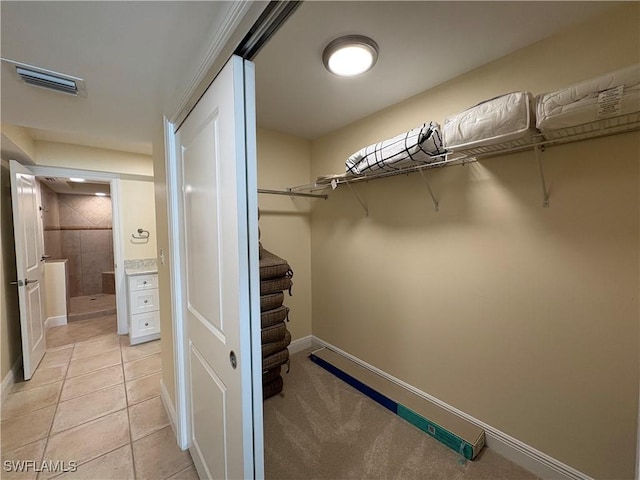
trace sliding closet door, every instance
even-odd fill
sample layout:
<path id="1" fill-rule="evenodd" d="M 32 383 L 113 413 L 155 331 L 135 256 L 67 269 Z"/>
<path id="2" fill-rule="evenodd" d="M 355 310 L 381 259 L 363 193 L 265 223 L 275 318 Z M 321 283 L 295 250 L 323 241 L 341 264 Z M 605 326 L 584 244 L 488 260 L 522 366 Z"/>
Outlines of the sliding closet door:
<path id="1" fill-rule="evenodd" d="M 185 333 L 185 359 L 187 363 L 187 401 L 190 424 L 189 448 L 201 478 L 251 478 L 262 475 L 262 452 L 254 453 L 254 435 L 260 436 L 259 448 L 261 449 L 262 416 L 253 414 L 259 396 L 261 409 L 261 389 L 253 386 L 252 375 L 258 377 L 251 363 L 257 359 L 252 353 L 251 331 L 252 307 L 256 305 L 257 293 L 251 291 L 257 284 L 257 236 L 253 233 L 257 219 L 251 222 L 257 203 L 255 148 L 255 127 L 247 126 L 247 118 L 255 119 L 253 99 L 253 64 L 233 56 L 177 132 L 178 159 L 181 179 L 183 263 L 183 309 Z M 252 347 L 260 358 L 259 344 Z"/>

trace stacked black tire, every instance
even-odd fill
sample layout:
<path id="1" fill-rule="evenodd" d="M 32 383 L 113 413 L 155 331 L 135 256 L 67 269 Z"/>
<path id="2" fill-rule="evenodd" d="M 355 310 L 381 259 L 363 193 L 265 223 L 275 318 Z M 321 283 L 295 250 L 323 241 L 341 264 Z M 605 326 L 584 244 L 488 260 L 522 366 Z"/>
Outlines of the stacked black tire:
<path id="1" fill-rule="evenodd" d="M 283 364 L 289 366 L 289 352 L 287 348 L 291 341 L 291 336 L 284 321 L 288 321 L 289 308 L 283 305 L 285 291 L 291 294 L 293 272 L 286 261 L 260 246 L 260 297 L 263 370 L 263 398 L 266 399 L 281 392 L 283 388 L 283 380 L 281 374 Z"/>

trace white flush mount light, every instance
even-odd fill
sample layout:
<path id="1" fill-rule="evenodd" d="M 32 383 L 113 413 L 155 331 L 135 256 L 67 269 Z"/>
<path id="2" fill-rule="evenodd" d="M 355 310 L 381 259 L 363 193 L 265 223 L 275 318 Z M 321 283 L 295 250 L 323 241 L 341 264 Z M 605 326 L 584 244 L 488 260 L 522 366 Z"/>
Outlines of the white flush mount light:
<path id="1" fill-rule="evenodd" d="M 328 71 L 336 75 L 346 77 L 352 77 L 360 75 L 370 70 L 376 63 L 378 56 L 378 47 L 377 43 L 368 37 L 360 35 L 347 35 L 334 40 L 325 47 L 323 54 L 323 62 Z"/>
<path id="2" fill-rule="evenodd" d="M 85 182 L 85 179 L 81 178 L 76 178 L 72 177 L 68 179 L 72 182 L 81 183 L 81 182 Z"/>

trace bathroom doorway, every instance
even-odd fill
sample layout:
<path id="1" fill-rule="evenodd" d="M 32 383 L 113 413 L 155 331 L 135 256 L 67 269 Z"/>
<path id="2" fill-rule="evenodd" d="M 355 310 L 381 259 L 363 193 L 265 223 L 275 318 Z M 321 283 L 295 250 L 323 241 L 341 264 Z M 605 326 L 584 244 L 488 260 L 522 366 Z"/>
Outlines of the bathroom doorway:
<path id="1" fill-rule="evenodd" d="M 94 336 L 117 331 L 116 285 L 115 280 L 111 191 L 109 181 L 84 181 L 80 178 L 64 178 L 47 176 L 38 178 L 41 186 L 41 201 L 45 254 L 47 264 L 44 269 L 52 271 L 51 275 L 59 275 L 54 281 L 51 277 L 47 282 L 56 282 L 55 293 L 48 292 L 47 296 L 57 295 L 65 298 L 50 299 L 55 304 L 66 306 L 66 328 L 53 330 L 47 339 L 50 347 L 78 341 L 87 336 Z M 65 324 L 61 321 L 49 326 L 53 327 Z M 58 264 L 56 270 L 53 264 Z"/>

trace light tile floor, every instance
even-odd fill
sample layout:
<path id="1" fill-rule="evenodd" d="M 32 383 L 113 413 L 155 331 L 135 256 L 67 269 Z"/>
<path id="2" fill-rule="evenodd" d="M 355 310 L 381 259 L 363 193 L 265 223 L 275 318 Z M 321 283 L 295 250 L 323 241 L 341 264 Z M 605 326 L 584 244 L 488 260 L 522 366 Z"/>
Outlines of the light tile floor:
<path id="1" fill-rule="evenodd" d="M 64 325 L 50 328 L 47 332 L 47 347 L 50 349 L 83 341 L 98 336 L 117 332 L 117 318 L 115 314 L 88 319 L 73 321 Z"/>
<path id="2" fill-rule="evenodd" d="M 129 347 L 127 336 L 120 337 L 114 333 L 100 334 L 101 327 L 87 328 L 83 340 L 49 349 L 31 381 L 16 383 L 3 403 L 1 413 L 2 479 L 71 479 L 96 480 L 161 479 L 186 480 L 198 478 L 189 453 L 179 449 L 160 397 L 160 342 L 156 341 Z M 33 468 L 21 473 L 7 471 L 7 461 L 35 461 L 40 473 Z M 78 465 L 77 471 L 64 473 L 44 471 L 48 465 L 70 466 L 72 460 Z"/>
<path id="3" fill-rule="evenodd" d="M 72 297 L 70 299 L 70 304 L 69 321 L 74 322 L 80 320 L 116 314 L 116 296 L 113 294 L 101 294 Z"/>

